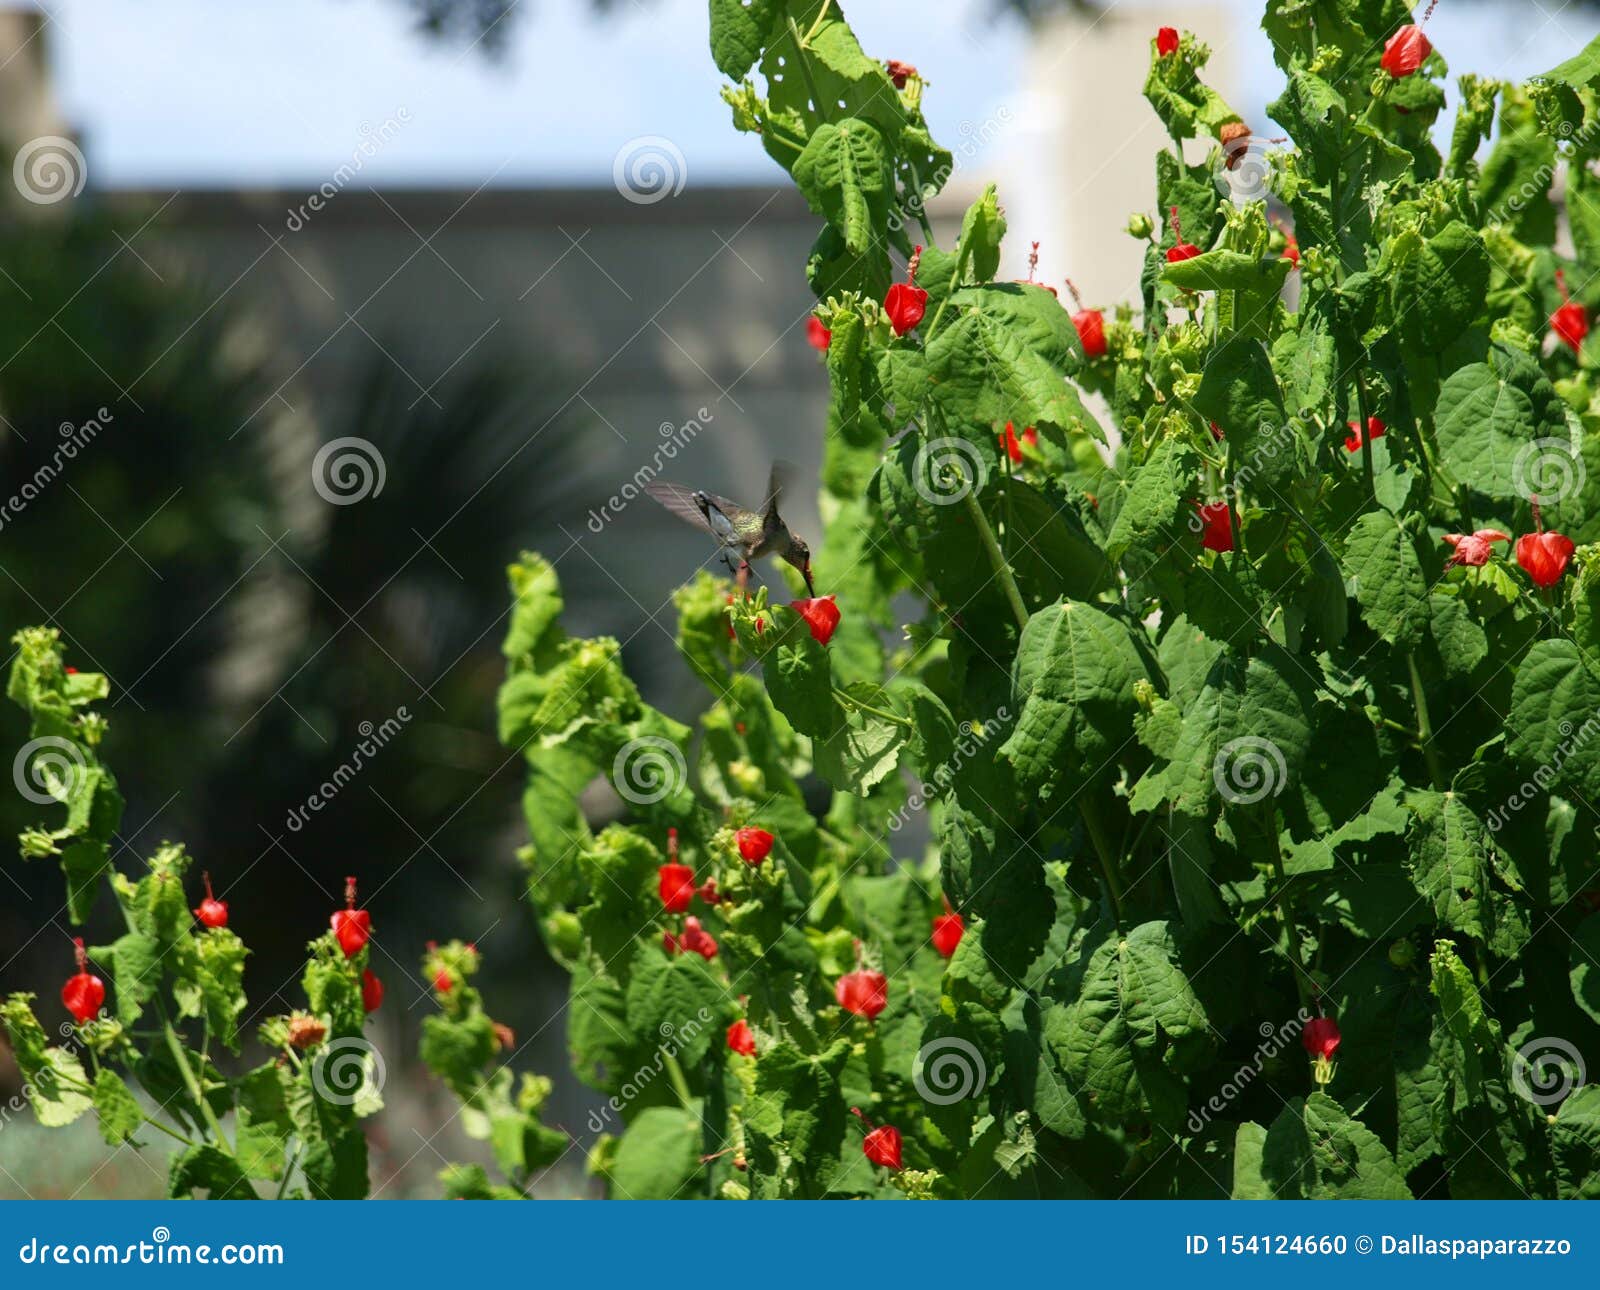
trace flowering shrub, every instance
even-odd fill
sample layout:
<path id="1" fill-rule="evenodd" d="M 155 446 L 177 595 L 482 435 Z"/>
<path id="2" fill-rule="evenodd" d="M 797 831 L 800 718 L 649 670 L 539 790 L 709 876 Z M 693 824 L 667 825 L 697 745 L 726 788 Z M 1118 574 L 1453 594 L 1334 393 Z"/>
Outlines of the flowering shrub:
<path id="1" fill-rule="evenodd" d="M 332 912 L 328 930 L 310 944 L 304 977 L 305 1011 L 265 1019 L 257 1031 L 267 1059 L 234 1075 L 219 1069 L 220 1050 L 240 1054 L 247 947 L 230 923 L 252 920 L 213 895 L 210 876 L 186 884 L 190 861 L 181 845 L 162 844 L 135 881 L 112 866 L 113 843 L 124 809 L 115 778 L 98 753 L 107 724 L 92 705 L 108 697 L 107 677 L 64 666 L 55 630 L 35 628 L 18 633 L 7 693 L 30 717 L 30 740 L 15 760 L 18 788 L 35 803 L 65 807 L 64 820 L 22 834 L 23 856 L 57 859 L 66 881 L 65 912 L 74 924 L 85 922 L 101 891 L 109 888 L 127 930 L 111 944 L 89 948 L 78 938 L 73 972 L 60 989 L 60 1004 L 72 1019 L 57 1026 L 54 1001 L 36 1006 L 33 994 L 13 993 L 0 1006 L 0 1018 L 39 1123 L 62 1127 L 93 1111 L 107 1144 L 175 1142 L 168 1170 L 169 1195 L 239 1199 L 262 1195 L 358 1198 L 368 1193 L 367 1145 L 359 1120 L 382 1107 L 380 1060 L 362 1034 L 366 1015 L 381 1003 L 382 987 L 367 965 L 370 916 L 355 907 L 355 879 L 349 880 L 347 908 Z"/>
<path id="2" fill-rule="evenodd" d="M 866 57 L 833 0 L 711 1 L 711 44 L 735 121 L 785 167 L 824 224 L 804 268 L 819 302 L 806 330 L 830 380 L 815 577 L 833 612 L 701 574 L 677 594 L 679 649 L 711 701 L 693 730 L 644 704 L 610 640 L 566 636 L 554 569 L 534 555 L 516 564 L 499 735 L 527 758 L 528 883 L 548 947 L 573 974 L 568 1030 L 575 1066 L 620 1115 L 590 1161 L 615 1196 L 1559 1196 L 1600 1194 L 1600 1097 L 1583 1080 L 1600 1047 L 1595 802 L 1600 794 L 1600 559 L 1600 442 L 1589 312 L 1600 290 L 1600 41 L 1527 87 L 1463 76 L 1448 152 L 1434 148 L 1445 61 L 1398 0 L 1270 6 L 1265 23 L 1287 85 L 1270 112 L 1291 139 L 1264 141 L 1202 79 L 1207 49 L 1169 27 L 1153 33 L 1146 95 L 1174 144 L 1157 154 L 1152 209 L 1130 220 L 1145 266 L 1132 307 L 1068 305 L 1045 281 L 998 281 L 1005 213 L 992 189 L 968 209 L 955 245 L 937 245 L 921 213 L 953 168 L 924 121 L 920 73 Z M 623 798 L 628 822 L 592 830 L 578 795 L 604 775 Z M 910 782 L 925 796 L 933 846 L 908 855 L 901 832 Z M 1550 186 L 1560 172 L 1576 261 L 1559 252 Z M 1204 165 L 1183 160 L 1194 138 L 1214 144 Z"/>

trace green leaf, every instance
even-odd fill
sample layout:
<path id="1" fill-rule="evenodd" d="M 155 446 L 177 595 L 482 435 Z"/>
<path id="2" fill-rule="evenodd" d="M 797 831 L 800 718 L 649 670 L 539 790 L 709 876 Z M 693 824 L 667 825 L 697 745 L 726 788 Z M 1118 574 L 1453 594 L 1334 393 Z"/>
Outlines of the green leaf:
<path id="1" fill-rule="evenodd" d="M 1194 409 L 1203 419 L 1219 425 L 1230 447 L 1230 469 L 1276 486 L 1298 473 L 1297 447 L 1298 431 L 1290 422 L 1268 351 L 1259 339 L 1239 333 L 1213 348 L 1205 361 L 1201 383 L 1193 398 Z"/>
<path id="2" fill-rule="evenodd" d="M 1573 932 L 1569 952 L 1571 965 L 1570 978 L 1574 1000 L 1596 1021 L 1600 1021 L 1600 913 L 1585 919 Z"/>
<path id="3" fill-rule="evenodd" d="M 1266 1132 L 1257 1161 L 1254 1150 L 1237 1152 L 1234 1196 L 1265 1196 L 1278 1199 L 1347 1199 L 1392 1200 L 1413 1198 L 1402 1174 L 1383 1142 L 1324 1092 L 1314 1092 L 1306 1098 L 1290 1101 Z M 1259 1139 L 1251 1135 L 1252 1148 Z"/>
<path id="4" fill-rule="evenodd" d="M 1427 586 L 1413 538 L 1393 513 L 1379 509 L 1360 516 L 1346 536 L 1342 565 L 1350 592 L 1357 599 L 1364 621 L 1382 638 L 1400 647 L 1415 645 L 1428 623 L 1430 608 Z"/>
<path id="5" fill-rule="evenodd" d="M 878 231 L 887 221 L 892 178 L 883 135 L 878 127 L 865 120 L 849 118 L 822 124 L 813 133 L 793 169 L 794 180 L 813 209 L 841 233 L 846 251 L 857 256 L 865 255 Z"/>
<path id="6" fill-rule="evenodd" d="M 1539 433 L 1540 425 L 1531 396 L 1521 382 L 1499 376 L 1488 363 L 1474 363 L 1454 370 L 1441 386 L 1436 413 L 1439 450 L 1443 466 L 1478 493 L 1501 500 L 1529 495 L 1530 466 L 1524 455 Z M 1524 478 L 1519 479 L 1519 460 Z"/>
<path id="7" fill-rule="evenodd" d="M 744 78 L 760 57 L 762 49 L 768 39 L 774 11 L 777 6 L 770 0 L 710 0 L 710 43 L 714 63 L 722 74 L 736 81 Z"/>
<path id="8" fill-rule="evenodd" d="M 1134 471 L 1128 491 L 1121 503 L 1105 545 L 1108 557 L 1118 560 L 1130 548 L 1136 546 L 1158 551 L 1187 535 L 1186 520 L 1193 515 L 1191 501 L 1196 495 L 1198 455 L 1191 445 L 1174 435 L 1161 439 L 1147 460 Z"/>
<path id="9" fill-rule="evenodd" d="M 613 1198 L 639 1200 L 667 1200 L 684 1198 L 702 1168 L 699 1159 L 701 1152 L 701 1129 L 698 1115 L 677 1107 L 650 1107 L 639 1114 L 625 1133 L 607 1172 Z"/>
<path id="10" fill-rule="evenodd" d="M 1507 726 L 1511 734 L 1510 750 L 1524 765 L 1588 795 L 1600 792 L 1600 741 L 1593 738 L 1587 722 L 1600 710 L 1600 675 L 1590 668 L 1575 642 L 1561 638 L 1537 641 L 1528 651 L 1516 671 Z"/>
<path id="11" fill-rule="evenodd" d="M 726 1004 L 729 996 L 708 963 L 697 954 L 681 954 L 668 957 L 655 942 L 642 947 L 626 991 L 626 1012 L 629 1028 L 647 1044 L 656 1045 L 671 1039 L 684 1066 L 695 1066 L 708 1051 L 713 1029 L 711 1025 Z"/>
<path id="12" fill-rule="evenodd" d="M 1445 347 L 1480 316 L 1489 282 L 1490 260 L 1480 235 L 1459 220 L 1452 220 L 1436 235 L 1426 238 L 1415 232 L 1403 233 L 1393 243 L 1394 262 L 1389 279 L 1391 307 L 1403 340 L 1425 352 L 1435 352 Z"/>
<path id="13" fill-rule="evenodd" d="M 238 1052 L 238 1020 L 248 1002 L 243 990 L 245 959 L 249 952 L 236 934 L 227 928 L 215 928 L 186 939 L 175 954 L 177 977 L 172 989 L 180 1017 L 205 1017 L 214 1036 L 231 1051 Z"/>
<path id="14" fill-rule="evenodd" d="M 1550 1132 L 1550 1147 L 1555 1167 L 1559 1198 L 1564 1199 L 1600 1199 L 1600 1085 L 1586 1085 L 1579 1088 L 1562 1103 Z"/>
<path id="15" fill-rule="evenodd" d="M 235 1154 L 241 1169 L 248 1177 L 275 1180 L 282 1178 L 286 1148 L 294 1126 L 288 1111 L 284 1069 L 274 1061 L 247 1073 L 239 1082 L 237 1097 L 237 1132 L 235 1138 Z"/>
<path id="16" fill-rule="evenodd" d="M 1134 685 L 1146 672 L 1126 626 L 1097 609 L 1074 601 L 1063 601 L 1031 615 L 1021 637 L 1012 679 L 1012 698 L 1022 711 L 1014 730 L 999 752 L 1013 767 L 1019 789 L 1045 803 L 1083 779 L 1105 776 L 1133 737 Z"/>
<path id="17" fill-rule="evenodd" d="M 123 1080 L 108 1068 L 102 1067 L 97 1074 L 93 1088 L 93 1100 L 101 1136 L 108 1145 L 115 1146 L 130 1139 L 143 1122 L 143 1116 L 137 1102 Z"/>
<path id="18" fill-rule="evenodd" d="M 186 1149 L 173 1157 L 169 1165 L 168 1196 L 177 1199 L 194 1198 L 196 1191 L 205 1191 L 212 1200 L 256 1200 L 258 1195 L 234 1158 L 218 1147 L 208 1144 L 200 1144 Z"/>

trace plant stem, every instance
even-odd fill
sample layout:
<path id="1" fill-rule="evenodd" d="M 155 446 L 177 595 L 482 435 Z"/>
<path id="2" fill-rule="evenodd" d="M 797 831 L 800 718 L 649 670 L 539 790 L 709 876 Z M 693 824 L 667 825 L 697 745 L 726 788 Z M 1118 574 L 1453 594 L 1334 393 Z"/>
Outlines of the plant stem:
<path id="1" fill-rule="evenodd" d="M 825 106 L 822 96 L 814 80 L 805 51 L 805 43 L 792 16 L 788 21 L 788 28 L 796 48 L 796 57 L 816 111 L 823 122 L 828 122 L 830 118 Z"/>
<path id="2" fill-rule="evenodd" d="M 203 1088 L 191 1068 L 181 1042 L 170 1021 L 164 1018 L 163 1027 L 166 1042 L 178 1067 L 187 1091 L 196 1104 L 202 1117 L 220 1145 L 231 1154 L 232 1149 L 214 1112 L 204 1095 Z"/>
<path id="3" fill-rule="evenodd" d="M 1407 651 L 1406 658 L 1417 721 L 1417 736 L 1435 788 L 1441 791 L 1447 786 L 1437 754 L 1431 742 L 1432 735 L 1431 722 L 1421 678 L 1412 652 Z"/>
<path id="4" fill-rule="evenodd" d="M 684 1110 L 693 1112 L 693 1100 L 683 1071 L 675 1056 L 663 1049 L 662 1054 L 670 1082 Z"/>
<path id="5" fill-rule="evenodd" d="M 1122 891 L 1116 868 L 1117 857 L 1111 849 L 1098 813 L 1098 808 L 1091 797 L 1086 794 L 1079 799 L 1080 812 L 1097 857 L 1119 926 L 1123 920 Z"/>
<path id="6" fill-rule="evenodd" d="M 1360 431 L 1362 446 L 1363 470 L 1368 491 L 1375 494 L 1374 471 L 1372 459 L 1372 437 L 1369 431 L 1369 417 L 1364 383 L 1358 372 L 1355 382 L 1358 424 Z"/>
<path id="7" fill-rule="evenodd" d="M 803 39 L 807 45 L 815 37 L 831 8 L 832 0 L 825 0 L 815 19 Z"/>
<path id="8" fill-rule="evenodd" d="M 1000 548 L 995 535 L 978 501 L 975 488 L 967 490 L 964 501 L 997 577 L 1001 584 L 1020 630 L 1026 627 L 1029 616 L 1012 572 Z"/>
<path id="9" fill-rule="evenodd" d="M 838 687 L 834 687 L 834 697 L 842 703 L 863 713 L 877 717 L 908 729 L 913 728 L 913 722 L 899 715 L 862 702 Z"/>

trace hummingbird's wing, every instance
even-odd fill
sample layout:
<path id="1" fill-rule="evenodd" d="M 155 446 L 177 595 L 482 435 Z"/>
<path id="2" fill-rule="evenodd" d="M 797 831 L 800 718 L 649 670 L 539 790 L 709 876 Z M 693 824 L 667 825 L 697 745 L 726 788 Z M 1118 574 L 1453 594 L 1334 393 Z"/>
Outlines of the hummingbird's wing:
<path id="1" fill-rule="evenodd" d="M 779 515 L 779 507 L 781 498 L 786 486 L 796 475 L 796 468 L 792 463 L 776 458 L 771 466 L 766 494 L 762 502 L 761 511 L 764 527 L 769 533 L 783 528 Z"/>
<path id="2" fill-rule="evenodd" d="M 665 508 L 701 531 L 718 536 L 697 501 L 694 491 L 683 486 L 662 481 L 652 481 L 644 485 L 644 491 Z"/>

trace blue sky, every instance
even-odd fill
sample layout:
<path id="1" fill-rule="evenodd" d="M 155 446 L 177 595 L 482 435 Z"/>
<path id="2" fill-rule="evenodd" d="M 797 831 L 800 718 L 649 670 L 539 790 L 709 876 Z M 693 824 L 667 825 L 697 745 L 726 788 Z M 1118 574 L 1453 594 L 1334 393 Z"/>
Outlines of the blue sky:
<path id="1" fill-rule="evenodd" d="M 705 0 L 626 0 L 609 20 L 592 17 L 580 0 L 522 0 L 506 58 L 495 64 L 457 46 L 431 44 L 408 30 L 404 8 L 390 0 L 45 0 L 52 61 L 69 121 L 83 134 L 93 182 L 101 186 L 312 186 L 350 159 L 369 129 L 406 115 L 402 128 L 363 165 L 362 180 L 378 185 L 606 183 L 619 145 L 639 135 L 661 135 L 677 143 L 694 183 L 764 180 L 778 174 L 752 140 L 731 131 L 705 41 Z M 1024 60 L 1026 33 L 1016 22 L 991 20 L 984 0 L 851 0 L 847 10 L 867 49 L 916 63 L 935 84 L 928 101 L 935 137 L 955 139 L 962 121 L 985 121 L 1015 96 L 1016 72 Z M 1552 0 L 1444 0 L 1428 30 L 1455 69 L 1518 77 L 1544 69 L 1579 48 L 1600 24 L 1595 11 Z M 1235 104 L 1250 119 L 1276 91 L 1276 72 L 1254 22 L 1257 0 L 1231 0 L 1237 7 Z M 1182 21 L 1180 5 L 1138 3 L 1152 24 Z M 928 11 L 949 15 L 937 24 L 916 17 Z M 1129 110 L 1144 110 L 1129 85 Z"/>

